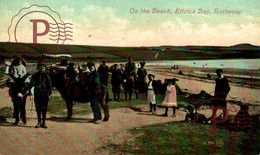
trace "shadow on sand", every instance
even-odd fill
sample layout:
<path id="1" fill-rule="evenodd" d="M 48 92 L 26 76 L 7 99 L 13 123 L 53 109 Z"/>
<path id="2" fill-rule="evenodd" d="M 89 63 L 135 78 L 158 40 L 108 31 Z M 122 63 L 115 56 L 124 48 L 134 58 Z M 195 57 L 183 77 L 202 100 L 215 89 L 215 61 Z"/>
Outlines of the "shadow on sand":
<path id="1" fill-rule="evenodd" d="M 76 118 L 74 117 L 68 120 L 68 119 L 65 118 L 67 117 L 49 117 L 51 118 L 47 118 L 47 120 L 56 122 L 71 123 L 95 123 L 91 120 L 93 119 L 87 118 Z"/>

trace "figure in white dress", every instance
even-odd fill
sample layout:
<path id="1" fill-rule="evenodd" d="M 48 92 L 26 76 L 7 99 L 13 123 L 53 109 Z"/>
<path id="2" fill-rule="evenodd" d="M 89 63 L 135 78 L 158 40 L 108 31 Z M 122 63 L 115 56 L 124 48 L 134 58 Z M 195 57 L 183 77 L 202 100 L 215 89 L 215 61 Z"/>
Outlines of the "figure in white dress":
<path id="1" fill-rule="evenodd" d="M 154 78 L 155 76 L 151 74 L 149 74 L 148 77 L 149 79 L 147 93 L 147 102 L 150 106 L 150 112 L 152 112 L 152 114 L 156 114 L 156 94 L 157 92 L 155 88 L 156 88 Z"/>

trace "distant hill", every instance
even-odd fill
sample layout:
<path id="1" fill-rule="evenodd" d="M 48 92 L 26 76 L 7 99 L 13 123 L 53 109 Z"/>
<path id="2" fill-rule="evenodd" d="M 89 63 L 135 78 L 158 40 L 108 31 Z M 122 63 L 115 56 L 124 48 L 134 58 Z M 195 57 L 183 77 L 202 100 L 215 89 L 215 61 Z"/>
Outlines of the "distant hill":
<path id="1" fill-rule="evenodd" d="M 234 48 L 238 50 L 251 50 L 256 49 L 256 50 L 260 48 L 259 46 L 255 46 L 250 44 L 237 44 L 239 45 L 231 46 L 231 48 Z"/>
<path id="2" fill-rule="evenodd" d="M 114 47 L 98 46 L 76 45 L 66 45 L 44 44 L 39 44 L 35 45 L 26 43 L 12 43 L 0 42 L 0 60 L 11 58 L 16 55 L 20 55 L 24 57 L 27 61 L 36 61 L 42 58 L 44 54 L 68 54 L 72 56 L 71 60 L 78 61 L 86 61 L 90 60 L 99 62 L 103 60 L 110 62 L 115 62 L 126 61 L 126 58 L 130 56 L 136 61 L 159 60 L 190 60 L 213 59 L 237 59 L 243 58 L 247 59 L 256 58 L 260 58 L 260 47 L 247 44 L 241 44 L 233 46 L 228 47 L 224 46 L 170 46 L 148 47 Z M 48 61 L 59 61 L 45 57 L 45 59 L 51 59 Z"/>

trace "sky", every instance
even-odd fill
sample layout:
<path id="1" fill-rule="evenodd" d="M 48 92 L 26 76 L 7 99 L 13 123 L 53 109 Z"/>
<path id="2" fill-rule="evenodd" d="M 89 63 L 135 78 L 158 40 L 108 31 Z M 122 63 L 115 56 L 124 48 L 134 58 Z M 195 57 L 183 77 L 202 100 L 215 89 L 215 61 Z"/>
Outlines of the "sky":
<path id="1" fill-rule="evenodd" d="M 49 39 L 57 39 L 58 33 L 50 30 L 57 30 L 56 26 L 50 25 L 52 27 L 46 34 L 37 36 L 37 43 L 93 45 L 102 46 L 156 46 L 169 45 L 173 46 L 194 45 L 221 46 L 230 46 L 242 43 L 247 43 L 255 45 L 260 45 L 260 9 L 259 0 L 161 0 L 54 0 L 0 0 L 0 9 L 2 12 L 0 15 L 0 42 L 20 42 L 33 43 L 33 24 L 30 20 L 37 19 L 41 19 L 53 24 L 58 23 L 70 23 L 66 29 L 71 32 L 66 32 L 67 40 L 58 42 Z M 47 30 L 44 23 L 38 22 L 36 32 L 41 33 Z M 184 9 L 196 12 L 193 14 L 189 14 L 177 13 L 175 9 Z M 153 13 L 154 7 L 158 10 L 165 10 L 165 14 L 159 13 Z M 140 11 L 143 9 L 151 11 L 144 13 Z M 237 13 L 235 14 L 226 14 L 226 11 Z M 65 34 L 59 38 L 65 40 Z M 199 10 L 203 10 L 205 14 L 200 13 Z M 168 9 L 172 13 L 166 12 Z M 65 32 L 60 32 L 61 36 Z M 9 28 L 10 40 L 8 33 Z M 216 9 L 218 9 L 218 15 Z"/>

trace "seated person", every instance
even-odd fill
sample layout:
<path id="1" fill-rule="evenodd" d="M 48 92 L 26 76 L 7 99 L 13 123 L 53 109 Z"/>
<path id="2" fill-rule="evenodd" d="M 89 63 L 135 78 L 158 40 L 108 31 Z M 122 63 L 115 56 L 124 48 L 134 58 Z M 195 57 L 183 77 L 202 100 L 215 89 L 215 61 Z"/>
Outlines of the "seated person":
<path id="1" fill-rule="evenodd" d="M 190 121 L 188 120 L 194 121 L 199 123 L 203 123 L 207 124 L 208 122 L 208 120 L 205 115 L 198 113 L 195 112 L 195 107 L 192 105 L 188 105 L 186 109 L 187 109 L 187 113 L 185 117 L 185 121 L 188 122 Z"/>

